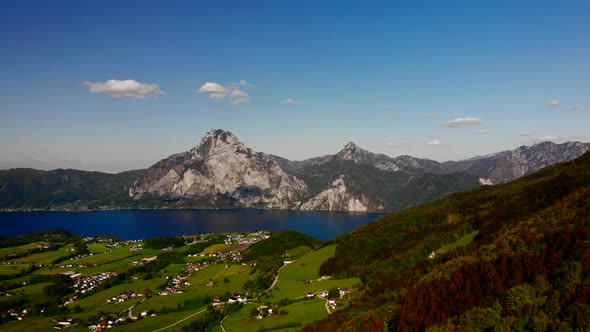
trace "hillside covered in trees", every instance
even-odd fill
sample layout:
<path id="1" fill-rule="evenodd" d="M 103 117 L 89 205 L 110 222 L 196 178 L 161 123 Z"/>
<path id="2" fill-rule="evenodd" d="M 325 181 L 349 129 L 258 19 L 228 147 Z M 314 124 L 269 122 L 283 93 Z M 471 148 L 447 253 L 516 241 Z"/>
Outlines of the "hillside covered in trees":
<path id="1" fill-rule="evenodd" d="M 360 277 L 364 282 L 363 289 L 350 307 L 304 329 L 310 331 L 360 330 L 365 331 L 451 331 L 456 330 L 473 331 L 544 330 L 567 331 L 590 329 L 590 153 L 573 161 L 548 167 L 538 172 L 510 183 L 452 195 L 428 204 L 407 209 L 366 225 L 351 233 L 343 235 L 328 243 L 338 243 L 336 255 L 321 266 L 321 274 L 339 277 Z"/>

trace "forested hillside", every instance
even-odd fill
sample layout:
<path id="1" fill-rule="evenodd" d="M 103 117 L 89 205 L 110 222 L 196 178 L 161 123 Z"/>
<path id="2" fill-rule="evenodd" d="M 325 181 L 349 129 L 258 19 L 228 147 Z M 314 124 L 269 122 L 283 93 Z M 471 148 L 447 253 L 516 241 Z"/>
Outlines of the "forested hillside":
<path id="1" fill-rule="evenodd" d="M 144 170 L 129 171 L 116 174 L 112 174 L 66 169 L 59 169 L 48 171 L 20 168 L 21 169 L 0 170 L 0 208 L 28 209 L 49 209 L 57 207 L 75 207 L 96 208 L 103 205 L 113 207 L 134 206 L 127 193 L 134 180 L 145 172 Z"/>
<path id="2" fill-rule="evenodd" d="M 322 265 L 320 273 L 344 277 L 358 276 L 365 282 L 364 289 L 348 310 L 341 311 L 314 325 L 306 327 L 304 331 L 347 330 L 379 331 L 386 327 L 391 331 L 514 330 L 588 330 L 590 326 L 590 239 L 590 153 L 573 161 L 548 167 L 531 175 L 507 184 L 451 195 L 435 202 L 401 211 L 364 226 L 334 240 L 338 245 L 335 256 Z"/>

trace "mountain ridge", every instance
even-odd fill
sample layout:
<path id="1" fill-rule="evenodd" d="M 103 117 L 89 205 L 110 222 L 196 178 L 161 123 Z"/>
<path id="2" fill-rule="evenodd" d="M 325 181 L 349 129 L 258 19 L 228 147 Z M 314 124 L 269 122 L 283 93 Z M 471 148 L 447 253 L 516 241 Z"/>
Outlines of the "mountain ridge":
<path id="1" fill-rule="evenodd" d="M 114 174 L 78 171 L 74 182 L 70 183 L 61 179 L 59 170 L 43 171 L 16 169 L 0 171 L 0 209 L 42 209 L 65 208 L 79 209 L 100 207 L 115 208 L 139 207 L 144 208 L 173 208 L 177 207 L 218 208 L 252 207 L 253 208 L 392 212 L 439 198 L 451 193 L 463 191 L 486 185 L 502 183 L 527 174 L 554 163 L 570 160 L 589 150 L 589 143 L 572 142 L 560 144 L 545 142 L 458 161 L 441 162 L 404 155 L 393 157 L 368 151 L 351 141 L 335 154 L 295 161 L 251 150 L 231 132 L 220 129 L 213 129 L 203 135 L 196 145 L 186 151 L 170 155 L 146 169 Z M 100 174 L 102 184 L 97 183 L 96 174 Z"/>

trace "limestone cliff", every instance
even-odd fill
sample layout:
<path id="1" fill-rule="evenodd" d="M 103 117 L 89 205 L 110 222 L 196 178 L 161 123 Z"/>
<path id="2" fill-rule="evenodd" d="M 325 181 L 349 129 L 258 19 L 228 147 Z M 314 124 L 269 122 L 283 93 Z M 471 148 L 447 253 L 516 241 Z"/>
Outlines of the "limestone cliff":
<path id="1" fill-rule="evenodd" d="M 158 196 L 164 196 L 172 198 L 192 198 L 226 196 L 236 202 L 238 206 L 247 207 L 256 206 L 260 207 L 284 209 L 308 195 L 308 189 L 304 182 L 293 176 L 287 175 L 271 158 L 245 147 L 232 133 L 221 130 L 212 130 L 205 134 L 198 144 L 189 151 L 173 155 L 157 163 L 148 169 L 147 174 L 136 181 L 129 191 L 130 196 L 137 199 L 148 193 Z"/>

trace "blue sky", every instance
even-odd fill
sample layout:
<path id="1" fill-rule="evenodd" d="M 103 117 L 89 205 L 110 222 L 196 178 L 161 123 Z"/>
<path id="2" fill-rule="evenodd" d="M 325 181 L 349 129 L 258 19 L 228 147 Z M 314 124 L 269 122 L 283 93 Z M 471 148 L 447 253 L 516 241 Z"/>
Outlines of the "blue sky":
<path id="1" fill-rule="evenodd" d="M 320 1 L 207 1 L 176 2 L 116 1 L 108 2 L 70 1 L 5 1 L 0 3 L 0 167 L 22 166 L 44 168 L 69 167 L 113 172 L 145 167 L 170 154 L 190 149 L 209 128 L 232 130 L 249 148 L 297 160 L 337 152 L 350 140 L 371 151 L 394 156 L 405 154 L 443 161 L 499 151 L 548 139 L 558 142 L 569 140 L 590 141 L 587 128 L 590 121 L 590 2 L 582 1 L 401 1 L 374 2 Z"/>

